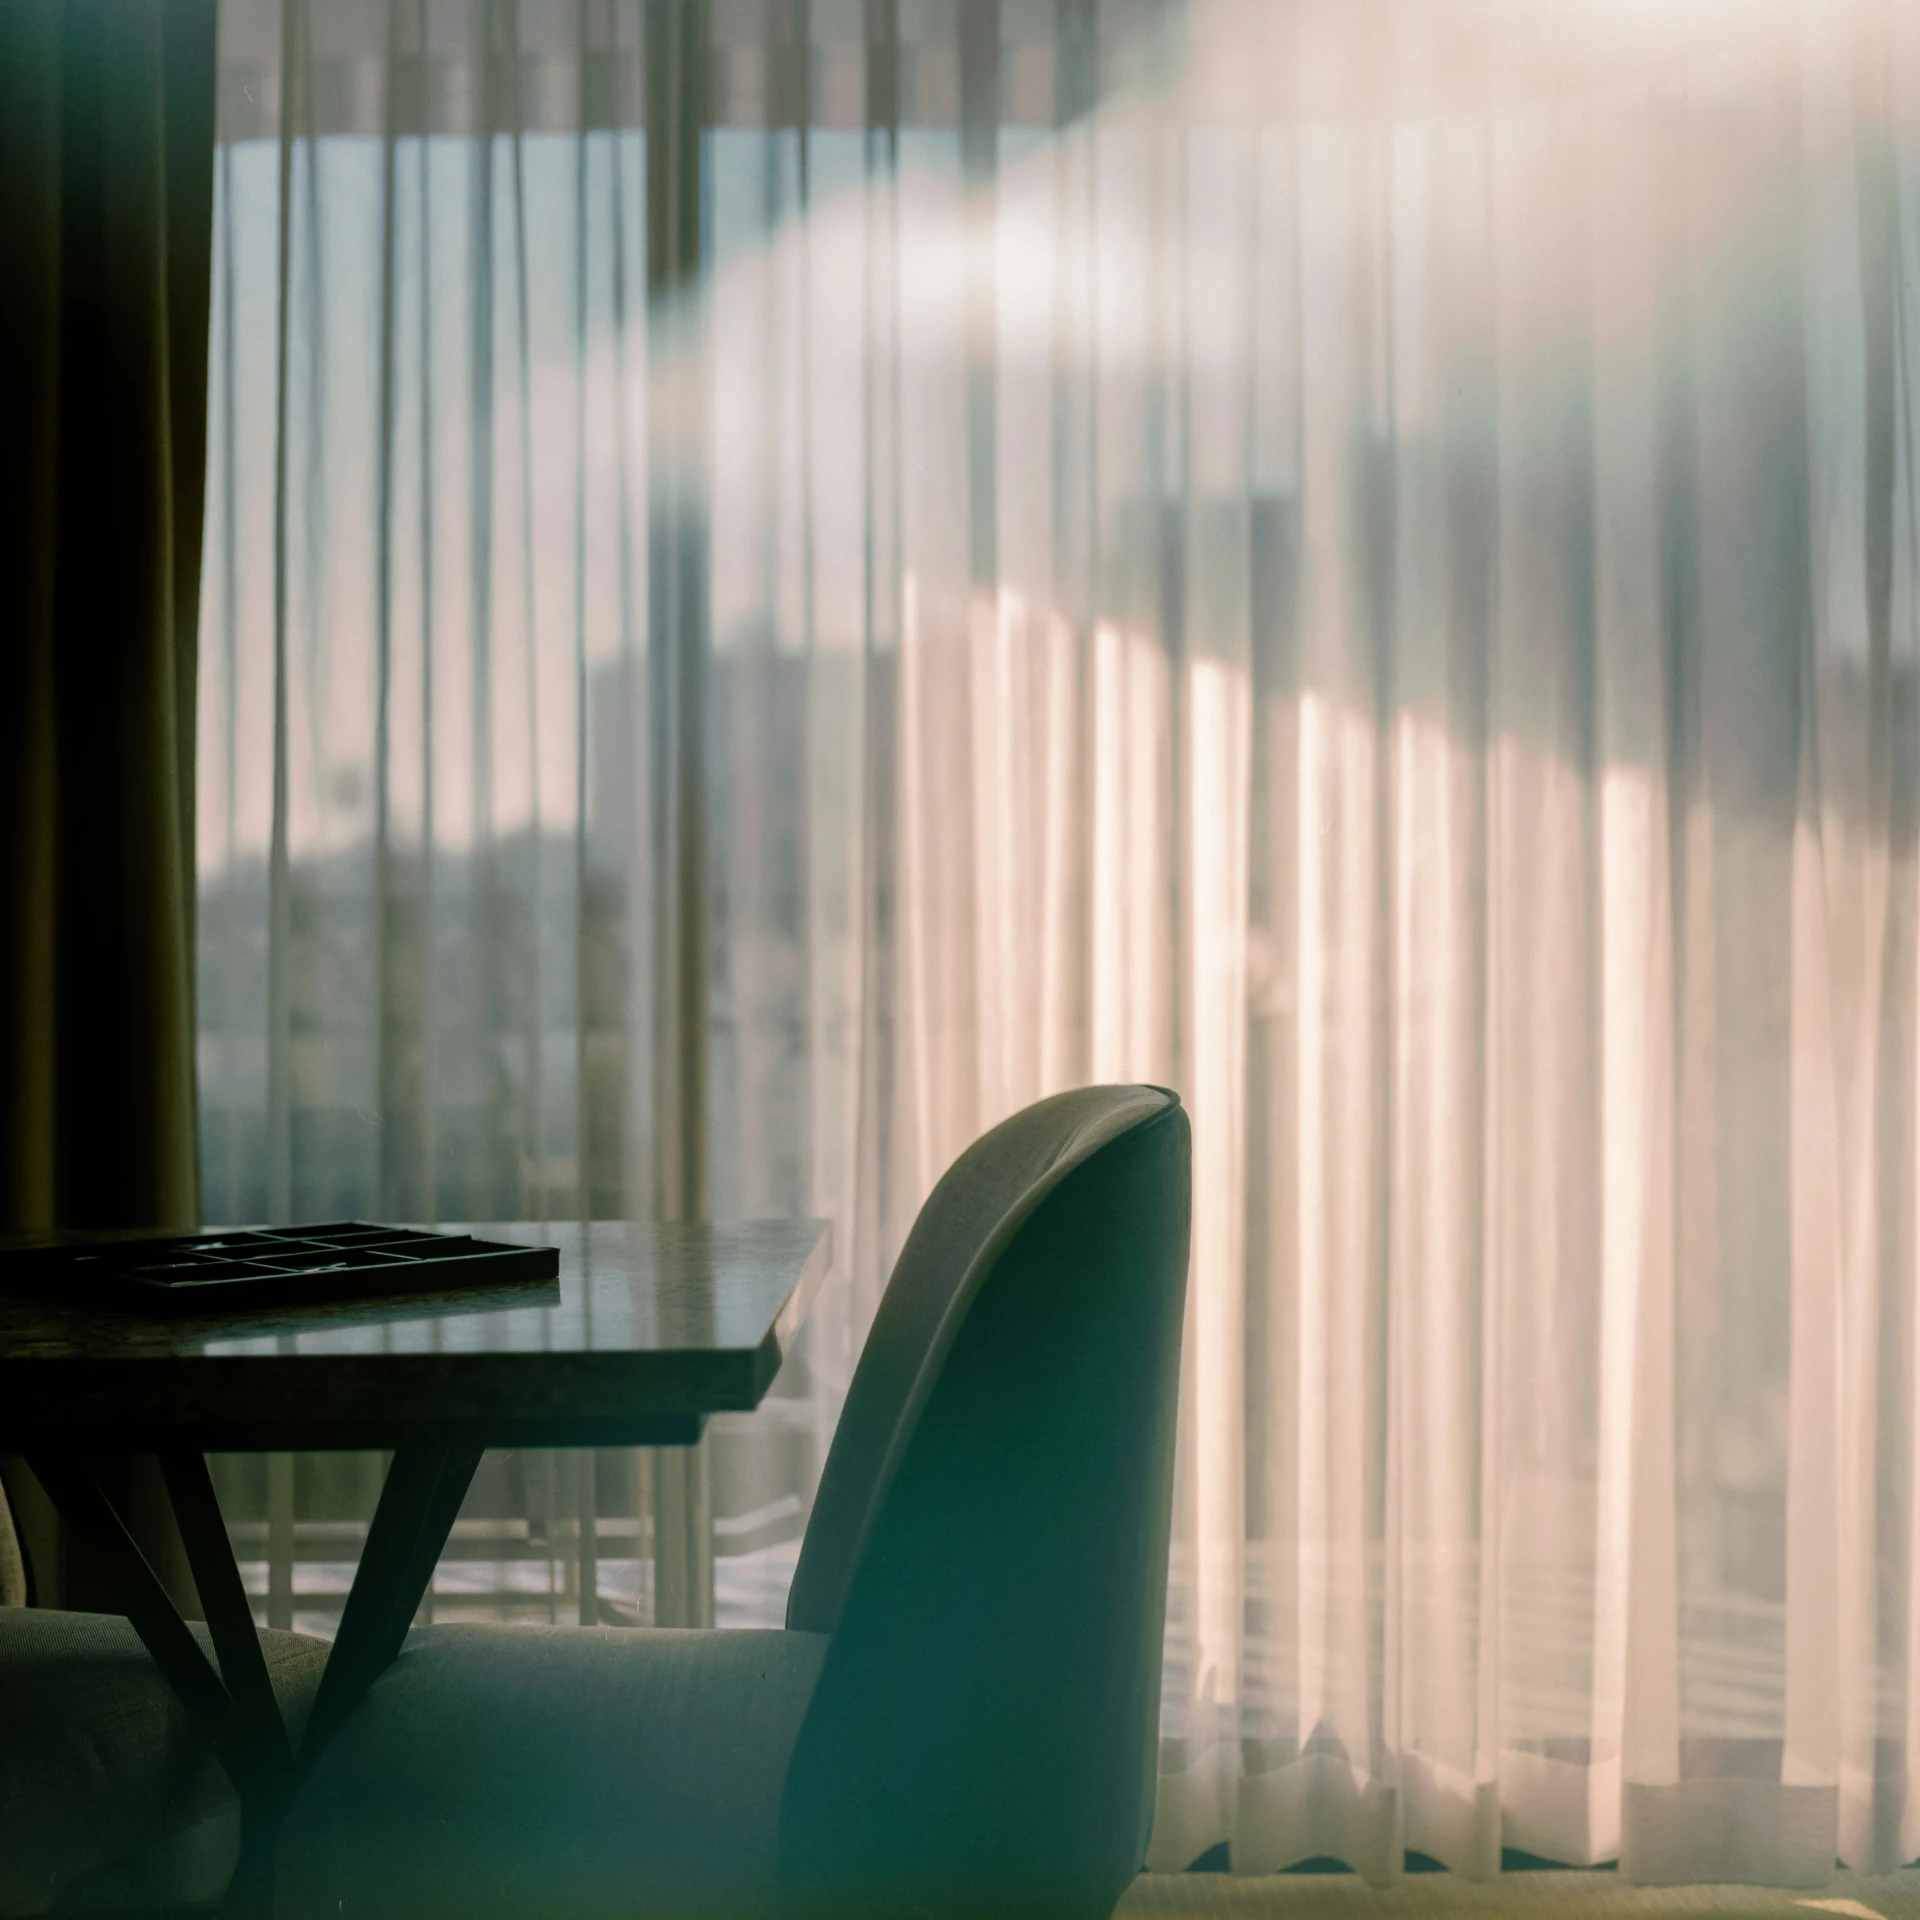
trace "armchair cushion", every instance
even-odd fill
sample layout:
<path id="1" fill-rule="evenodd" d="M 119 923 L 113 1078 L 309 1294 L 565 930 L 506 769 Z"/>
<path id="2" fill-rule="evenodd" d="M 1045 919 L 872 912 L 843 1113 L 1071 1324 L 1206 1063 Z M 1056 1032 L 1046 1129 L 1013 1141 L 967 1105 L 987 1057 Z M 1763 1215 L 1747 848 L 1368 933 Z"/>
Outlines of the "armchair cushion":
<path id="1" fill-rule="evenodd" d="M 232 1786 L 128 1622 L 119 1616 L 9 1606 L 0 1610 L 0 1915 L 34 1914 L 84 1898 L 87 1905 L 135 1908 L 219 1897 L 232 1870 L 238 1847 L 239 1808 Z M 328 1651 L 327 1642 L 285 1631 L 262 1635 L 270 1676 L 291 1729 L 303 1724 Z M 192 1629 L 212 1658 L 206 1629 Z"/>
<path id="2" fill-rule="evenodd" d="M 367 1920 L 504 1920 L 504 1916 L 630 1914 L 740 1920 L 776 1912 L 780 1804 L 790 1756 L 827 1646 L 826 1636 L 792 1631 L 704 1631 L 458 1626 L 417 1629 L 329 1747 L 294 1802 L 278 1851 L 276 1915 Z"/>

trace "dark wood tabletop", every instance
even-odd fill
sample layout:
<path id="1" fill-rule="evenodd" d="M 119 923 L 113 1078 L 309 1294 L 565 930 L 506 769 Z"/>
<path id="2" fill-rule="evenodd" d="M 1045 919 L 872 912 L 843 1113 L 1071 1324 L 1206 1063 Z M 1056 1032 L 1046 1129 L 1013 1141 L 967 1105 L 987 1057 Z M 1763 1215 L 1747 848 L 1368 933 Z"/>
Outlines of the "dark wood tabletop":
<path id="1" fill-rule="evenodd" d="M 391 1449 L 427 1440 L 490 1446 L 679 1445 L 697 1439 L 709 1413 L 756 1407 L 778 1369 L 830 1263 L 830 1234 L 825 1222 L 783 1220 L 692 1226 L 635 1222 L 474 1224 L 469 1230 L 488 1239 L 560 1248 L 559 1284 L 487 1295 L 456 1294 L 284 1310 L 247 1319 L 141 1317 L 28 1289 L 0 1289 L 0 1451 L 25 1451 L 71 1441 L 102 1448 L 225 1450 Z"/>

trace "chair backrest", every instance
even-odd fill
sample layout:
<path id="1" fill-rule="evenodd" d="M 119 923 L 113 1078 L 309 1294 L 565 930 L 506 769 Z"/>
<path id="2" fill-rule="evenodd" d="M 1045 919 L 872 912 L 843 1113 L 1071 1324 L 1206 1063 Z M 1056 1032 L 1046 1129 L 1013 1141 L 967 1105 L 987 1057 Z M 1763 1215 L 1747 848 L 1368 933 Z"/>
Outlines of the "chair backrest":
<path id="1" fill-rule="evenodd" d="M 782 1813 L 782 1877 L 793 1912 L 1105 1914 L 1144 1856 L 1151 1801 L 1190 1203 L 1190 1136 L 1178 1098 L 1158 1088 L 1087 1088 L 1035 1104 L 977 1141 L 938 1184 L 908 1238 L 862 1356 L 820 1486 L 789 1605 L 789 1625 L 833 1635 L 790 1769 Z"/>

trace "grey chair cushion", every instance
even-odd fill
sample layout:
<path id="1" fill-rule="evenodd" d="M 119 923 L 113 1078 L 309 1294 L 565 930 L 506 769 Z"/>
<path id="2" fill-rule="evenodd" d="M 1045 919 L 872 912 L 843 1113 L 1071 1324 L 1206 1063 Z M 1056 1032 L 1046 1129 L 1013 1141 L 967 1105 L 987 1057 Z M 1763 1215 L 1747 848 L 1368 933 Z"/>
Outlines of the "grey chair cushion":
<path id="1" fill-rule="evenodd" d="M 417 1629 L 327 1750 L 295 1801 L 278 1852 L 276 1916 L 486 1920 L 486 1916 L 692 1915 L 729 1920 L 775 1912 L 780 1799 L 788 1761 L 826 1649 L 826 1637 L 789 1631 L 734 1632 L 513 1627 Z"/>
<path id="2" fill-rule="evenodd" d="M 138 1907 L 218 1897 L 230 1875 L 238 1845 L 238 1804 L 233 1789 L 127 1621 L 116 1616 L 23 1608 L 0 1609 L 0 1915 L 33 1914 L 58 1906 Z M 326 1641 L 272 1631 L 263 1637 L 270 1673 L 289 1725 L 302 1725 L 328 1653 Z M 194 1633 L 212 1656 L 204 1627 Z"/>

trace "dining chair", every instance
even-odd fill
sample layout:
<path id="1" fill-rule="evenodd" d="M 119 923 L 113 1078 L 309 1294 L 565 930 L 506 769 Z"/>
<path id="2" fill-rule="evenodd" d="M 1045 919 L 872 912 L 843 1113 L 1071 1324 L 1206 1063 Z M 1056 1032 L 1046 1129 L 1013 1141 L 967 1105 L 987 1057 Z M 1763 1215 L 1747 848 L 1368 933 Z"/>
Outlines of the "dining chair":
<path id="1" fill-rule="evenodd" d="M 1105 1916 L 1144 1859 L 1151 1813 L 1190 1200 L 1190 1128 L 1176 1096 L 1154 1087 L 1093 1087 L 1040 1100 L 974 1142 L 934 1188 L 903 1247 L 853 1377 L 802 1544 L 783 1631 L 434 1627 L 417 1629 L 295 1794 L 278 1853 L 275 1912 L 292 1920 L 514 1916 L 1066 1916 Z"/>

